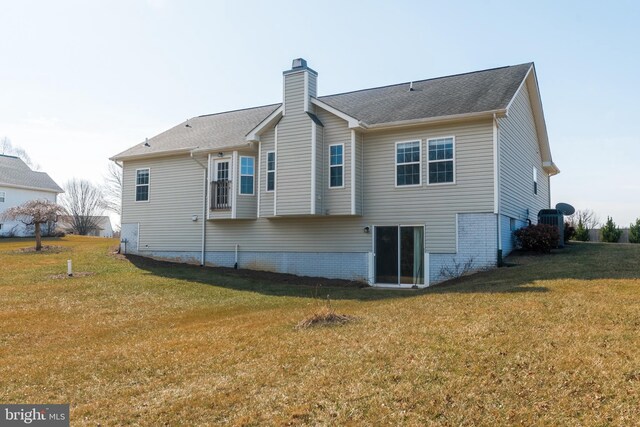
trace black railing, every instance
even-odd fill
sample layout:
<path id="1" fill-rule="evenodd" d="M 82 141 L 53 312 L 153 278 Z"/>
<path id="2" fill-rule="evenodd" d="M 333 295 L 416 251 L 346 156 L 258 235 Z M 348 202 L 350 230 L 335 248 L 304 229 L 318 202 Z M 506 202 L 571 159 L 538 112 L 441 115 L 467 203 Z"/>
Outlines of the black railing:
<path id="1" fill-rule="evenodd" d="M 221 180 L 217 181 L 211 181 L 211 191 L 210 210 L 226 210 L 231 209 L 231 190 L 230 192 L 231 184 L 231 180 Z"/>

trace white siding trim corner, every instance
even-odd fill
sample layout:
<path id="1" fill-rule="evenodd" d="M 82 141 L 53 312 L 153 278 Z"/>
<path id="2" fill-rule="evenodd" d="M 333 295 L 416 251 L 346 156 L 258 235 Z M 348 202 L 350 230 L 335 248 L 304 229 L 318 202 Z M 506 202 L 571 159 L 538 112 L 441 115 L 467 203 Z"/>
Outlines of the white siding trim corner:
<path id="1" fill-rule="evenodd" d="M 356 132 L 352 128 L 351 133 L 351 145 L 350 160 L 351 196 L 351 214 L 354 215 L 356 214 Z"/>
<path id="2" fill-rule="evenodd" d="M 316 134 L 317 130 L 315 121 L 311 120 L 311 184 L 310 182 L 311 189 L 310 214 L 316 214 L 316 186 L 317 182 L 316 177 L 316 165 L 317 161 L 316 156 L 317 156 L 316 149 Z M 308 73 L 305 73 L 305 93 L 307 90 L 307 85 Z M 306 112 L 307 104 L 305 100 L 305 110 Z"/>

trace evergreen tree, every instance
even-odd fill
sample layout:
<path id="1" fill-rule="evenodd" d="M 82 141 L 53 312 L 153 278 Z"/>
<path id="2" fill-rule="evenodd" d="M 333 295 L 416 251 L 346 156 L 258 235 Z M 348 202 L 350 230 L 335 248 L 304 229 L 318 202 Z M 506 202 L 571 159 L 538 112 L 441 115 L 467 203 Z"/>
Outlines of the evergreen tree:
<path id="1" fill-rule="evenodd" d="M 589 229 L 585 227 L 584 223 L 583 223 L 582 219 L 580 219 L 574 233 L 574 239 L 578 241 L 582 241 L 585 242 L 590 240 L 589 235 Z"/>
<path id="2" fill-rule="evenodd" d="M 616 226 L 611 217 L 607 217 L 607 221 L 604 226 L 600 232 L 602 242 L 617 243 L 622 235 L 622 231 Z"/>

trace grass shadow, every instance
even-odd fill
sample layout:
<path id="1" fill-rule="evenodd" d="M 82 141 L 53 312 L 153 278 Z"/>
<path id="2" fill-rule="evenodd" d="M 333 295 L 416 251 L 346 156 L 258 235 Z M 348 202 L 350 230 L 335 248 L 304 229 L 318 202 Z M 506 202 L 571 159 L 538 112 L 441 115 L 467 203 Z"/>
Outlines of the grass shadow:
<path id="1" fill-rule="evenodd" d="M 464 293 L 544 293 L 549 289 L 539 284 L 546 280 L 569 279 L 585 280 L 619 278 L 636 278 L 640 275 L 636 265 L 640 256 L 640 246 L 630 249 L 634 256 L 629 256 L 630 248 L 626 245 L 612 245 L 605 247 L 599 244 L 583 244 L 575 243 L 546 255 L 537 255 L 515 252 L 507 260 L 510 267 L 489 270 L 458 278 L 422 290 L 388 289 L 372 288 L 362 283 L 343 280 L 307 277 L 276 273 L 219 267 L 200 267 L 187 264 L 156 260 L 136 255 L 126 255 L 126 259 L 138 268 L 158 276 L 174 279 L 191 281 L 238 290 L 276 296 L 310 297 L 316 296 L 325 297 L 328 293 L 332 299 L 375 300 L 413 297 L 426 294 Z"/>

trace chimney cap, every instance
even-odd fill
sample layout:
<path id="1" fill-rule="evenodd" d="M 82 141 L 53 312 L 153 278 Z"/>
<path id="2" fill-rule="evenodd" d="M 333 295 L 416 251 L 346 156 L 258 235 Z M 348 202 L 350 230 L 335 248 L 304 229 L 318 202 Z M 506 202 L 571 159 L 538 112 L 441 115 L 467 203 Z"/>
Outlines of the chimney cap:
<path id="1" fill-rule="evenodd" d="M 298 69 L 307 68 L 307 62 L 305 59 L 301 58 L 297 58 L 292 60 L 292 69 Z"/>

